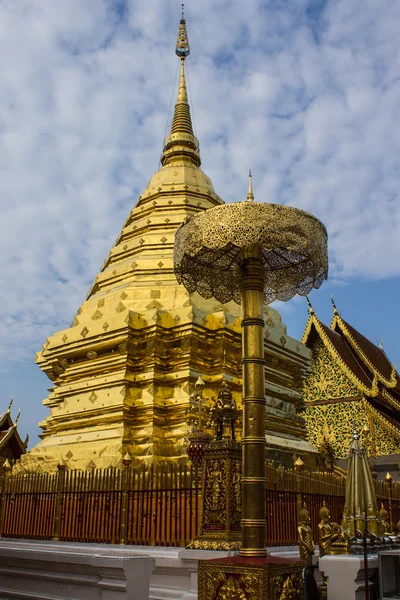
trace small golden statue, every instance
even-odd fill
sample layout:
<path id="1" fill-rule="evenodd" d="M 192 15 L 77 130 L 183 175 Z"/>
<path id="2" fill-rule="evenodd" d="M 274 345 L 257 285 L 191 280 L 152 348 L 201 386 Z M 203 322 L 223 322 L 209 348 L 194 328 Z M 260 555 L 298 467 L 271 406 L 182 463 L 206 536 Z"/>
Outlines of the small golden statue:
<path id="1" fill-rule="evenodd" d="M 324 555 L 337 554 L 346 554 L 348 551 L 349 537 L 340 525 L 330 520 L 330 512 L 324 501 L 319 513 L 321 520 L 318 526 L 319 534 L 319 555 L 321 559 Z"/>
<path id="2" fill-rule="evenodd" d="M 385 543 L 398 544 L 399 538 L 394 531 L 391 531 L 389 515 L 388 511 L 385 508 L 383 502 L 381 502 L 381 507 L 379 513 L 381 521 L 381 534 L 384 539 Z"/>
<path id="3" fill-rule="evenodd" d="M 315 543 L 314 545 L 312 530 L 310 525 L 310 521 L 311 521 L 309 512 L 304 505 L 299 513 L 298 524 L 298 536 L 299 544 L 300 558 L 305 561 L 308 565 L 312 565 L 312 557 L 315 552 Z"/>
<path id="4" fill-rule="evenodd" d="M 324 500 L 323 502 L 323 507 L 320 509 L 319 514 L 321 520 L 318 526 L 319 540 L 319 557 L 321 558 L 325 555 L 331 555 L 331 546 L 332 526 L 330 520 L 330 512 Z"/>
<path id="5" fill-rule="evenodd" d="M 390 535 L 390 527 L 388 519 L 389 519 L 389 515 L 387 510 L 385 508 L 383 502 L 381 502 L 381 507 L 379 512 L 381 521 L 382 531 L 382 536 L 386 536 Z"/>

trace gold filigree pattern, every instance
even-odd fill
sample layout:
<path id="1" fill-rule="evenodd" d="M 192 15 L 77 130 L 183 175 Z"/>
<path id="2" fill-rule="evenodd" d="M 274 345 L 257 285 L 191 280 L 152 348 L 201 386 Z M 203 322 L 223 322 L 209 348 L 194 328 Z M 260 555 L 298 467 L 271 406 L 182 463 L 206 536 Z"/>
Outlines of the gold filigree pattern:
<path id="1" fill-rule="evenodd" d="M 230 563 L 223 563 L 215 561 L 199 561 L 198 574 L 198 600 L 232 600 L 236 599 L 255 600 L 304 600 L 304 588 L 301 576 L 304 565 L 302 561 L 296 563 L 278 564 L 268 563 L 268 559 L 263 563 L 253 564 L 236 562 L 234 557 Z"/>
<path id="2" fill-rule="evenodd" d="M 318 448 L 322 442 L 324 431 L 329 434 L 330 443 L 337 458 L 342 459 L 347 457 L 349 444 L 352 438 L 353 422 L 360 432 L 365 426 L 369 427 L 369 415 L 373 415 L 375 432 L 374 439 L 377 455 L 385 455 L 399 452 L 399 433 L 393 428 L 392 430 L 378 412 L 373 409 L 365 399 L 319 405 L 313 404 L 307 404 L 304 415 L 309 433 L 308 438 L 310 443 Z M 365 446 L 369 454 L 371 453 L 371 441 L 369 437 L 365 440 Z"/>
<path id="3" fill-rule="evenodd" d="M 244 249 L 257 243 L 261 248 L 261 256 L 266 275 L 265 299 L 267 303 L 277 300 L 287 301 L 296 294 L 305 295 L 314 287 L 318 288 L 327 277 L 328 267 L 326 229 L 320 221 L 306 212 L 287 206 L 249 202 L 241 202 L 216 207 L 187 219 L 178 229 L 175 237 L 174 268 L 179 283 L 183 283 L 190 293 L 197 291 L 204 298 L 214 297 L 222 303 L 232 300 L 241 304 L 240 279 L 238 271 Z"/>
<path id="4" fill-rule="evenodd" d="M 325 346 L 328 350 L 331 356 L 331 359 L 339 365 L 343 373 L 345 373 L 354 385 L 358 388 L 359 392 L 375 398 L 379 393 L 378 382 L 378 378 L 375 374 L 370 388 L 364 385 L 351 369 L 346 364 L 326 334 L 319 320 L 313 311 L 312 311 L 308 320 L 302 340 L 305 344 L 313 324 Z"/>
<path id="5" fill-rule="evenodd" d="M 397 428 L 392 425 L 387 419 L 366 402 L 365 403 L 365 407 L 368 414 L 374 421 L 375 438 L 377 449 L 377 454 L 388 454 L 399 453 L 400 449 L 400 433 Z"/>
<path id="6" fill-rule="evenodd" d="M 240 579 L 234 579 L 233 577 L 229 577 L 225 583 L 221 587 L 217 596 L 216 595 L 216 600 L 247 600 L 247 596 L 241 587 L 240 583 Z"/>
<path id="7" fill-rule="evenodd" d="M 342 371 L 340 367 L 333 361 L 330 353 L 321 340 L 317 340 L 312 350 L 312 371 L 308 378 L 305 380 L 303 388 L 303 395 L 305 403 L 334 398 L 345 398 L 358 396 L 360 393 L 358 389 Z"/>

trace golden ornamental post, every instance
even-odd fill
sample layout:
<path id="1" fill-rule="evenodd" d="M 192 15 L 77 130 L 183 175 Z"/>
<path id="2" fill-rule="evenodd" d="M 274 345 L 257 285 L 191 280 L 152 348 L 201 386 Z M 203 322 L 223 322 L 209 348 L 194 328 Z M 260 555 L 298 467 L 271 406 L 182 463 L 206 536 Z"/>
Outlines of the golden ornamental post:
<path id="1" fill-rule="evenodd" d="M 389 524 L 390 532 L 394 531 L 393 515 L 392 502 L 392 484 L 393 482 L 392 477 L 390 472 L 387 472 L 387 473 L 385 477 L 385 482 L 388 484 L 389 490 L 388 489 L 389 495 Z"/>
<path id="2" fill-rule="evenodd" d="M 301 475 L 304 470 L 304 463 L 300 457 L 298 457 L 294 464 L 294 469 L 296 476 L 296 485 L 297 507 L 297 513 L 298 515 L 303 507 L 302 488 L 302 484 Z"/>
<path id="3" fill-rule="evenodd" d="M 127 512 L 128 502 L 128 495 L 129 473 L 129 468 L 132 464 L 132 458 L 129 452 L 127 452 L 122 460 L 122 463 L 124 467 L 122 474 L 122 494 L 121 511 L 120 534 L 120 544 L 122 545 L 126 544 L 126 534 L 128 514 Z"/>
<path id="4" fill-rule="evenodd" d="M 215 207 L 186 219 L 177 231 L 175 239 L 174 266 L 176 277 L 191 293 L 196 291 L 205 298 L 215 297 L 221 304 L 233 300 L 242 305 L 243 420 L 242 453 L 243 468 L 242 475 L 242 543 L 240 552 L 242 556 L 266 556 L 265 531 L 265 441 L 264 318 L 264 304 L 277 300 L 287 301 L 297 293 L 305 295 L 314 287 L 319 287 L 327 276 L 327 236 L 325 228 L 314 216 L 297 209 L 281 205 L 255 203 L 250 178 L 248 201 Z"/>
<path id="5" fill-rule="evenodd" d="M 3 473 L 1 489 L 0 502 L 0 537 L 2 537 L 3 529 L 3 519 L 6 497 L 7 483 L 12 471 L 12 465 L 7 458 L 3 465 Z"/>
<path id="6" fill-rule="evenodd" d="M 67 465 L 63 459 L 61 459 L 57 466 L 58 471 L 57 482 L 56 500 L 55 504 L 54 519 L 53 533 L 52 540 L 55 541 L 60 541 L 61 510 L 62 500 L 62 494 L 64 487 L 65 477 L 67 468 Z"/>

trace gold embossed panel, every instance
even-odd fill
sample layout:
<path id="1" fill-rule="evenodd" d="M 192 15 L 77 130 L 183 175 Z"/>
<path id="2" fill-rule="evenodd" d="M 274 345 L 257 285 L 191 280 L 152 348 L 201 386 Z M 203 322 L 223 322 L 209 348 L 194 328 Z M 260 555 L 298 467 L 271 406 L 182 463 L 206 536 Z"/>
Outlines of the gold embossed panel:
<path id="1" fill-rule="evenodd" d="M 304 600 L 304 589 L 301 574 L 305 564 L 300 561 L 270 557 L 261 558 L 257 560 L 237 556 L 237 557 L 207 561 L 199 561 L 198 578 L 198 600 Z"/>

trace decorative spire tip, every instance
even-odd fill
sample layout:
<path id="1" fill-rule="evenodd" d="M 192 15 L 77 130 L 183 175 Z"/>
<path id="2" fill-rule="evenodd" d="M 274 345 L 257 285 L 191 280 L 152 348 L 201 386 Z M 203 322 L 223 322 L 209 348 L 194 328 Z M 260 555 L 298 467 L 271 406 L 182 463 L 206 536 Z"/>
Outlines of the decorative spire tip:
<path id="1" fill-rule="evenodd" d="M 314 310 L 308 296 L 306 296 L 306 298 L 309 308 L 309 312 L 310 316 L 315 314 L 314 311 Z"/>
<path id="2" fill-rule="evenodd" d="M 333 297 L 331 293 L 330 295 L 330 299 L 334 310 L 334 314 L 337 315 L 339 314 L 337 310 L 337 308 L 333 299 Z"/>
<path id="3" fill-rule="evenodd" d="M 190 46 L 187 33 L 186 26 L 186 22 L 184 16 L 184 4 L 182 4 L 182 16 L 180 22 L 178 37 L 175 51 L 178 57 L 183 61 L 189 56 L 190 52 Z"/>
<path id="4" fill-rule="evenodd" d="M 352 421 L 353 435 L 353 440 L 358 440 L 359 438 L 359 433 L 356 427 L 356 424 L 354 420 Z"/>
<path id="5" fill-rule="evenodd" d="M 254 197 L 252 183 L 252 174 L 250 169 L 249 171 L 249 186 L 248 190 L 247 201 L 252 202 L 254 201 Z"/>

